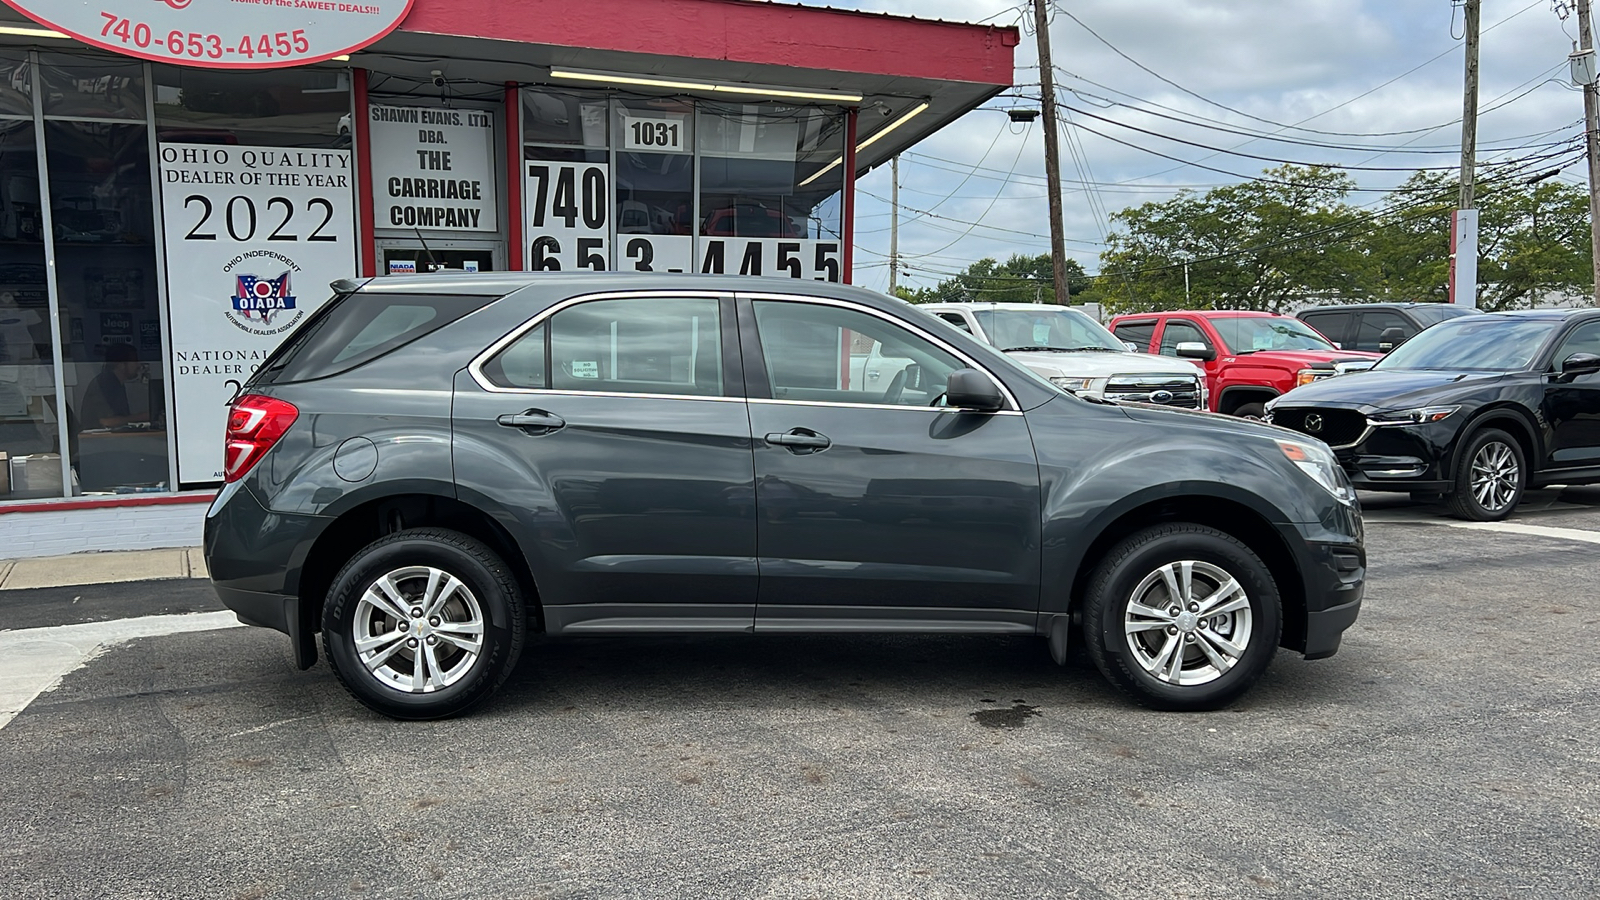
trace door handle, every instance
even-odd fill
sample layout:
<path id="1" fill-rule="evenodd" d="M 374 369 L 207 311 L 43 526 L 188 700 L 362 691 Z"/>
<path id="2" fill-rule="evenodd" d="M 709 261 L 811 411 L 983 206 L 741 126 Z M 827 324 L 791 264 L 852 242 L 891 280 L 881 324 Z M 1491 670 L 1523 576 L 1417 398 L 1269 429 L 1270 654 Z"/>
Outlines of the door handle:
<path id="1" fill-rule="evenodd" d="M 518 428 L 536 434 L 550 433 L 565 426 L 565 421 L 560 417 L 541 410 L 531 409 L 522 413 L 500 415 L 496 421 L 503 426 Z"/>
<path id="2" fill-rule="evenodd" d="M 794 453 L 800 454 L 818 452 L 831 446 L 831 441 L 827 437 L 808 430 L 796 428 L 784 433 L 772 433 L 765 436 L 766 443 L 782 446 Z"/>

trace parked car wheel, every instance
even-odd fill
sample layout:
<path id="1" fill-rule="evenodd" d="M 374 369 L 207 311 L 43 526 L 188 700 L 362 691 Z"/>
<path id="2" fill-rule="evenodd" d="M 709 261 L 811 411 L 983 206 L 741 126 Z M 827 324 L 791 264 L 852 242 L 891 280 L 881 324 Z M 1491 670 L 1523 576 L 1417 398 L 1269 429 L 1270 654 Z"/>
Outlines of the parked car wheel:
<path id="1" fill-rule="evenodd" d="M 1167 524 L 1139 531 L 1117 544 L 1095 571 L 1085 601 L 1085 645 L 1094 663 L 1109 680 L 1149 707 L 1174 710 L 1205 710 L 1223 707 L 1244 693 L 1262 675 L 1276 652 L 1281 626 L 1281 601 L 1271 574 L 1256 554 L 1235 538 L 1213 528 L 1190 524 Z"/>
<path id="2" fill-rule="evenodd" d="M 1507 518 L 1520 502 L 1527 479 L 1526 465 L 1520 445 L 1513 437 L 1500 429 L 1488 428 L 1477 432 L 1471 436 L 1460 458 L 1454 489 L 1447 498 L 1450 511 L 1459 518 L 1479 521 L 1494 521 Z"/>
<path id="3" fill-rule="evenodd" d="M 1262 420 L 1265 415 L 1265 407 L 1263 403 L 1248 403 L 1240 406 L 1234 410 L 1233 415 L 1242 418 L 1253 420 Z"/>
<path id="4" fill-rule="evenodd" d="M 514 667 L 524 641 L 524 605 L 519 586 L 509 567 L 484 543 L 456 531 L 431 528 L 404 531 L 382 538 L 359 551 L 336 576 L 325 605 L 323 621 L 324 649 L 336 676 L 355 698 L 374 710 L 396 718 L 415 720 L 444 718 L 464 712 L 491 696 Z"/>

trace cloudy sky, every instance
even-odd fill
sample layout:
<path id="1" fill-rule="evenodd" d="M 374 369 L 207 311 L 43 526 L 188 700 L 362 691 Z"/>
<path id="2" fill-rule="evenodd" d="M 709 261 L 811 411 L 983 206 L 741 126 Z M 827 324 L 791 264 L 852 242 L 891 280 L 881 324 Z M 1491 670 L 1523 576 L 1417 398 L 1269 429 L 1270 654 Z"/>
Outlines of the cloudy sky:
<path id="1" fill-rule="evenodd" d="M 1069 0 L 1058 4 L 1050 30 L 1058 86 L 1077 111 L 1062 150 L 1067 249 L 1089 272 L 1096 272 L 1110 212 L 1170 197 L 1181 186 L 1201 191 L 1275 164 L 1243 155 L 1371 168 L 1351 172 L 1363 189 L 1351 202 L 1381 206 L 1383 193 L 1416 168 L 1459 164 L 1463 68 L 1462 9 L 1446 0 Z M 1028 102 L 1001 97 L 902 156 L 900 251 L 908 266 L 905 284 L 930 284 L 982 257 L 1049 251 L 1041 124 L 1014 126 L 1000 109 Z M 1582 94 L 1569 86 L 1567 58 L 1578 32 L 1571 0 L 1483 0 L 1479 137 L 1479 163 L 1503 166 L 1504 177 L 1536 175 L 1566 163 L 1560 179 L 1585 184 L 1585 168 L 1571 148 L 1581 143 Z M 959 21 L 1028 25 L 1016 55 L 1016 93 L 1038 96 L 1039 74 L 1028 9 L 1003 0 L 833 0 L 828 5 Z M 886 288 L 889 221 L 890 167 L 883 166 L 861 181 L 857 223 L 856 283 Z M 1288 143 L 1191 125 L 1160 116 L 1200 120 L 1239 132 L 1277 135 Z M 1228 154 L 1121 128 L 1089 114 L 1224 151 Z M 1139 147 L 1209 167 L 1217 172 L 1156 156 Z M 1113 143 L 1087 129 L 1118 138 L 1136 147 Z"/>

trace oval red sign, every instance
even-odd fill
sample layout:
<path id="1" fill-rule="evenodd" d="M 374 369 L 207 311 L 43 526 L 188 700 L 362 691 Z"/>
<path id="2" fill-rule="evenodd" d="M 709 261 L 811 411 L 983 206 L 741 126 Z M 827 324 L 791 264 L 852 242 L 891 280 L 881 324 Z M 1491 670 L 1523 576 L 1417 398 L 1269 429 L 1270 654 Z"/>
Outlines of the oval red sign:
<path id="1" fill-rule="evenodd" d="M 241 69 L 280 68 L 322 61 L 364 48 L 395 29 L 411 9 L 412 0 L 136 0 L 2 0 L 36 22 L 96 47 L 148 60 L 208 68 Z"/>

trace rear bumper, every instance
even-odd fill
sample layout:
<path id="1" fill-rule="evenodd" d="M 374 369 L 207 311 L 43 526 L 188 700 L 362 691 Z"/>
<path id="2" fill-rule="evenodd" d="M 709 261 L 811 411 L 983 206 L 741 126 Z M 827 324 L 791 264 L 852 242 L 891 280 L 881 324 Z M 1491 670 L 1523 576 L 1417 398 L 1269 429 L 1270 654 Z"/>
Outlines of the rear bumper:
<path id="1" fill-rule="evenodd" d="M 220 493 L 206 516 L 203 549 L 214 590 L 220 599 L 244 624 L 274 629 L 290 637 L 298 668 L 309 668 L 317 659 L 314 638 L 317 625 L 298 597 L 299 574 L 307 552 L 327 521 L 317 517 L 283 515 L 266 511 L 248 489 L 231 484 Z"/>

